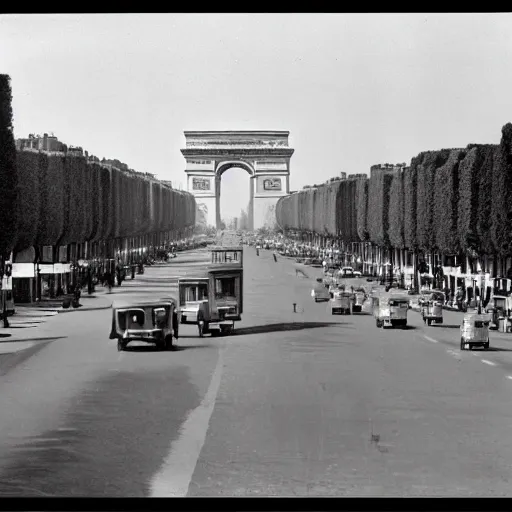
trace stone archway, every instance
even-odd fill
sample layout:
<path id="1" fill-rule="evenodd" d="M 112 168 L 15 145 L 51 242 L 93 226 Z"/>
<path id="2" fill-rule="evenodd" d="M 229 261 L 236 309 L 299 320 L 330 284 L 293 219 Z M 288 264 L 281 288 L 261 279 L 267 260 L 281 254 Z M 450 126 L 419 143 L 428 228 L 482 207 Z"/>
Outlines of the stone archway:
<path id="1" fill-rule="evenodd" d="M 255 171 L 251 164 L 242 160 L 234 161 L 222 161 L 217 164 L 215 175 L 215 197 L 216 199 L 215 204 L 216 212 L 215 210 L 216 227 L 218 228 L 221 224 L 221 179 L 225 171 L 232 168 L 239 168 L 245 170 L 250 176 L 250 189 L 248 210 L 249 224 L 251 230 L 253 226 L 254 208 L 254 203 L 253 199 L 254 195 L 254 183 Z"/>
<path id="2" fill-rule="evenodd" d="M 187 188 L 195 197 L 196 201 L 207 220 L 208 224 L 220 227 L 220 199 L 222 174 L 228 169 L 236 167 L 247 171 L 250 175 L 249 222 L 251 229 L 258 229 L 275 223 L 275 205 L 279 198 L 289 194 L 289 169 L 290 159 L 294 152 L 288 145 L 289 132 L 281 131 L 204 131 L 199 132 L 184 132 L 187 146 L 181 151 L 186 160 Z"/>

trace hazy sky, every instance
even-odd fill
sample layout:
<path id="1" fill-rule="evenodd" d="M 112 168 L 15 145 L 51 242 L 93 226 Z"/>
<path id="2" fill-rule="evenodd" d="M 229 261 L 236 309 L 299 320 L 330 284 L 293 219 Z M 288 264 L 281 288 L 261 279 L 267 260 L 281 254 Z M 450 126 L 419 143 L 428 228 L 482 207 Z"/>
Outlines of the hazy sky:
<path id="1" fill-rule="evenodd" d="M 290 145 L 296 149 L 291 161 L 291 190 L 323 181 L 344 171 L 350 174 L 368 172 L 371 164 L 407 162 L 420 151 L 448 147 L 463 147 L 470 143 L 498 143 L 502 126 L 512 120 L 512 14 L 182 14 L 87 14 L 83 15 L 0 15 L 0 71 L 12 77 L 15 137 L 25 137 L 30 133 L 52 132 L 65 143 L 80 146 L 99 157 L 117 158 L 136 170 L 150 172 L 186 187 L 185 162 L 179 150 L 184 146 L 183 130 L 290 130 Z M 232 169 L 223 175 L 223 217 L 238 213 L 248 200 L 248 174 Z"/>

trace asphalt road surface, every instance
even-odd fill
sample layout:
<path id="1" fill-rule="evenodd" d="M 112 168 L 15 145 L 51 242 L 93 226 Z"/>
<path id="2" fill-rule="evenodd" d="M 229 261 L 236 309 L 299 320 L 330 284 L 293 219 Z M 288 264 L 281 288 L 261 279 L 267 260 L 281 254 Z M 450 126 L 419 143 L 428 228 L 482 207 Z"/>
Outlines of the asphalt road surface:
<path id="1" fill-rule="evenodd" d="M 176 350 L 164 353 L 142 343 L 118 354 L 115 341 L 108 339 L 111 310 L 83 312 L 54 316 L 46 325 L 62 338 L 35 345 L 3 366 L 0 375 L 0 496 L 328 496 L 511 496 L 512 458 L 512 356 L 503 339 L 493 351 L 458 351 L 460 316 L 448 312 L 442 327 L 425 327 L 417 313 L 409 311 L 409 329 L 377 330 L 372 315 L 332 316 L 327 303 L 314 303 L 309 293 L 321 269 L 300 266 L 309 278 L 296 276 L 294 260 L 280 258 L 275 264 L 271 251 L 244 248 L 244 314 L 233 335 L 224 338 L 198 337 L 193 326 L 181 326 Z M 164 296 L 174 292 L 172 278 L 202 267 L 209 256 L 205 250 L 181 254 L 168 264 L 149 268 L 145 274 L 114 289 L 119 297 Z"/>

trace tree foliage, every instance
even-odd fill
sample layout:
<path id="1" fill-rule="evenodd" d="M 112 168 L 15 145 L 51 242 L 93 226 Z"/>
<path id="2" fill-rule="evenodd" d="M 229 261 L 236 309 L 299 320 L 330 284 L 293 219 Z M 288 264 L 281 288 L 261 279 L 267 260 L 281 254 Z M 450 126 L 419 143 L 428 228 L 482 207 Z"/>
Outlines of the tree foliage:
<path id="1" fill-rule="evenodd" d="M 388 215 L 389 195 L 394 170 L 386 168 L 372 168 L 371 174 L 369 182 L 368 197 L 367 226 L 370 240 L 377 245 L 385 247 L 389 246 L 389 235 L 388 231 L 389 223 Z"/>
<path id="2" fill-rule="evenodd" d="M 410 166 L 404 170 L 403 181 L 404 207 L 404 244 L 405 248 L 414 251 L 417 249 L 417 239 L 416 235 L 417 229 L 417 168 L 421 163 L 424 155 L 420 154 L 412 159 Z"/>
<path id="3" fill-rule="evenodd" d="M 16 250 L 20 251 L 24 249 L 35 245 L 37 238 L 39 225 L 40 205 L 39 168 L 39 153 L 34 151 L 17 152 L 18 188 L 17 215 L 17 233 Z"/>
<path id="4" fill-rule="evenodd" d="M 424 153 L 421 163 L 417 166 L 417 190 L 416 237 L 418 246 L 421 250 L 426 251 L 433 249 L 434 243 L 433 215 L 434 207 L 434 174 L 436 169 L 444 164 L 448 158 L 450 150 L 438 150 Z"/>
<path id="5" fill-rule="evenodd" d="M 59 155 L 45 156 L 42 152 L 39 156 L 40 190 L 41 197 L 40 212 L 40 221 L 38 239 L 38 245 L 55 245 L 62 236 L 64 232 L 65 207 L 64 200 L 64 157 Z"/>
<path id="6" fill-rule="evenodd" d="M 369 241 L 370 238 L 368 230 L 367 218 L 368 208 L 369 183 L 369 179 L 362 179 L 357 181 L 356 188 L 356 204 L 357 226 L 357 231 L 360 241 Z"/>
<path id="7" fill-rule="evenodd" d="M 166 184 L 94 162 L 87 162 L 86 158 L 71 154 L 63 155 L 27 150 L 16 152 L 16 168 L 20 177 L 15 204 L 17 223 L 14 230 L 21 235 L 17 237 L 16 250 L 20 251 L 34 245 L 63 245 L 136 236 L 153 232 L 177 230 L 193 226 L 195 221 L 195 199 L 191 193 L 173 190 Z M 6 251 L 13 244 L 12 237 L 6 247 Z"/>
<path id="8" fill-rule="evenodd" d="M 448 158 L 445 164 L 435 170 L 433 200 L 433 222 L 434 248 L 444 254 L 450 255 L 457 254 L 460 250 L 460 240 L 458 234 L 459 174 L 459 164 L 465 155 L 465 150 L 452 150 L 449 154 Z"/>
<path id="9" fill-rule="evenodd" d="M 398 170 L 393 174 L 389 194 L 389 239 L 391 246 L 398 248 L 404 248 L 404 170 Z"/>
<path id="10" fill-rule="evenodd" d="M 502 129 L 502 137 L 499 145 L 494 152 L 495 156 L 493 164 L 492 181 L 491 230 L 492 242 L 498 255 L 504 257 L 512 255 L 512 124 L 508 123 Z"/>
<path id="11" fill-rule="evenodd" d="M 17 159 L 13 129 L 12 96 L 10 77 L 4 74 L 0 74 L 0 192 L 0 216 L 1 220 L 0 239 L 0 256 L 6 255 L 12 251 L 16 242 L 16 232 L 18 208 L 17 207 L 19 189 L 18 188 Z"/>
<path id="12" fill-rule="evenodd" d="M 476 220 L 477 230 L 477 234 L 479 241 L 479 245 L 481 253 L 490 255 L 495 252 L 492 237 L 492 205 L 493 199 L 492 195 L 493 187 L 493 167 L 496 151 L 496 147 L 490 147 L 485 153 L 485 157 L 480 168 L 479 176 L 478 195 L 478 215 Z"/>
<path id="13" fill-rule="evenodd" d="M 466 147 L 466 155 L 459 165 L 459 186 L 457 220 L 457 236 L 460 246 L 461 251 L 480 251 L 480 240 L 477 233 L 477 223 L 479 208 L 479 197 L 480 171 L 486 155 L 487 151 L 492 150 L 492 146 L 486 145 L 475 145 Z"/>

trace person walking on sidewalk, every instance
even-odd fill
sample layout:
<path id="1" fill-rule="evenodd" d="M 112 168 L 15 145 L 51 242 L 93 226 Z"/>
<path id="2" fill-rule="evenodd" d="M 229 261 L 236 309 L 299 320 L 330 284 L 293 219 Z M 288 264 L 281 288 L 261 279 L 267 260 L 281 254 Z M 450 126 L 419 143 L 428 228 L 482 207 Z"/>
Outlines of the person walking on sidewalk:
<path id="1" fill-rule="evenodd" d="M 112 282 L 113 280 L 112 275 L 110 271 L 108 271 L 104 273 L 104 281 L 106 286 L 108 286 L 109 292 L 110 294 L 112 290 Z"/>
<path id="2" fill-rule="evenodd" d="M 4 328 L 9 328 L 10 326 L 8 319 L 7 307 L 6 294 L 5 290 L 0 290 L 0 294 L 1 312 L 1 316 L 3 320 Z"/>

